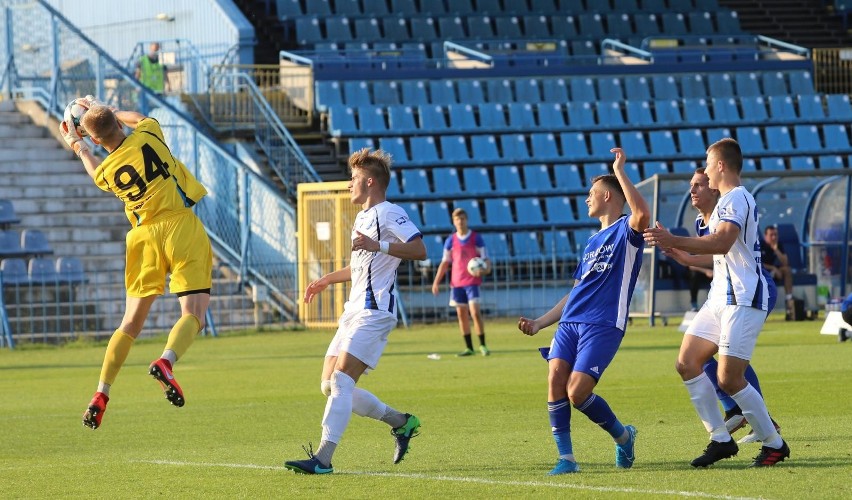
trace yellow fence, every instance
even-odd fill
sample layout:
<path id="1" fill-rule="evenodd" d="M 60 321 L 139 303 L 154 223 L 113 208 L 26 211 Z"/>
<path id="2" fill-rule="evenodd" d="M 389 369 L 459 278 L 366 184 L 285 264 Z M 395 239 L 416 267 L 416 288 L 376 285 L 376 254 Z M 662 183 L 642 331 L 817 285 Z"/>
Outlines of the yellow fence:
<path id="1" fill-rule="evenodd" d="M 814 82 L 816 90 L 821 93 L 840 94 L 852 94 L 852 47 L 847 48 L 817 48 L 812 50 L 812 57 L 814 65 Z"/>
<path id="2" fill-rule="evenodd" d="M 336 326 L 337 320 L 341 314 L 350 289 L 350 282 L 336 284 L 331 286 L 306 305 L 302 299 L 308 283 L 326 274 L 348 265 L 351 252 L 351 230 L 360 206 L 351 203 L 348 188 L 348 181 L 319 183 L 303 183 L 298 186 L 297 199 L 298 227 L 298 280 L 300 303 L 300 317 L 303 324 L 308 327 L 330 328 Z"/>

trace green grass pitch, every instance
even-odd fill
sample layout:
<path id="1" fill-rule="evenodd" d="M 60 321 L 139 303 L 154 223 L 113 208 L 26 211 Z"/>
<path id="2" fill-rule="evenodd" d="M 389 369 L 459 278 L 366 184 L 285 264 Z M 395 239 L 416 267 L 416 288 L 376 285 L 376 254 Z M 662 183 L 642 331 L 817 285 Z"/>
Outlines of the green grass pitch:
<path id="1" fill-rule="evenodd" d="M 820 322 L 787 322 L 773 315 L 761 335 L 754 360 L 768 404 L 793 452 L 789 460 L 771 469 L 746 469 L 759 445 L 742 445 L 738 456 L 702 471 L 688 466 L 709 440 L 673 367 L 681 337 L 675 326 L 648 327 L 644 319 L 635 322 L 596 392 L 606 398 L 622 422 L 636 425 L 639 432 L 635 466 L 630 470 L 615 469 L 612 439 L 578 411 L 572 413 L 574 450 L 582 469 L 578 475 L 546 477 L 556 458 L 546 410 L 546 364 L 535 349 L 550 343 L 552 328 L 531 339 L 518 333 L 512 320 L 489 320 L 487 325 L 492 357 L 455 358 L 462 345 L 455 324 L 421 325 L 395 330 L 377 370 L 362 378 L 360 384 L 397 409 L 418 414 L 424 424 L 405 461 L 392 465 L 393 441 L 385 424 L 354 416 L 334 459 L 333 476 L 298 476 L 283 468 L 283 460 L 303 458 L 302 444 L 318 443 L 325 399 L 319 392 L 321 360 L 333 331 L 265 332 L 198 339 L 175 371 L 188 399 L 185 408 L 170 407 L 146 368 L 160 354 L 164 339 L 146 340 L 135 345 L 115 385 L 102 427 L 95 432 L 82 426 L 80 417 L 96 386 L 104 344 L 81 343 L 57 347 L 22 346 L 14 351 L 0 350 L 0 498 L 104 497 L 109 498 L 643 498 L 852 498 L 852 395 L 852 345 L 818 333 Z M 429 353 L 441 353 L 439 361 L 427 358 Z"/>

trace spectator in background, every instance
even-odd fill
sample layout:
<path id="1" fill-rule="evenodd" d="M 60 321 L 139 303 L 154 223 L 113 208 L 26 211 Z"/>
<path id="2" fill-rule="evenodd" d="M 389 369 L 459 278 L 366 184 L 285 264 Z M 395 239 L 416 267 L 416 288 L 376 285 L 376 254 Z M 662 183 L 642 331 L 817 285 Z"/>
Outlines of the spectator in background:
<path id="1" fill-rule="evenodd" d="M 792 310 L 793 290 L 792 270 L 789 264 L 787 255 L 784 253 L 783 248 L 778 239 L 778 229 L 776 225 L 770 225 L 765 228 L 763 237 L 765 244 L 761 244 L 761 261 L 763 266 L 769 273 L 777 284 L 784 284 L 786 306 L 788 311 Z"/>
<path id="2" fill-rule="evenodd" d="M 149 47 L 149 52 L 139 58 L 135 71 L 135 78 L 151 90 L 159 95 L 163 95 L 166 90 L 170 90 L 167 75 L 167 68 L 160 60 L 160 44 L 156 42 L 152 42 Z"/>
<path id="3" fill-rule="evenodd" d="M 487 356 L 491 353 L 486 345 L 484 326 L 479 303 L 482 276 L 491 273 L 491 266 L 486 254 L 484 241 L 481 235 L 468 228 L 468 217 L 464 209 L 458 208 L 452 212 L 452 218 L 456 231 L 445 240 L 443 258 L 438 268 L 432 287 L 432 295 L 437 295 L 442 281 L 447 273 L 447 269 L 451 266 L 450 295 L 450 306 L 456 308 L 459 326 L 467 348 L 457 356 L 470 356 L 474 354 L 470 325 L 471 321 L 476 329 L 482 355 Z M 473 274 L 467 270 L 468 263 L 475 257 L 481 257 L 489 264 L 484 271 L 478 271 Z"/>

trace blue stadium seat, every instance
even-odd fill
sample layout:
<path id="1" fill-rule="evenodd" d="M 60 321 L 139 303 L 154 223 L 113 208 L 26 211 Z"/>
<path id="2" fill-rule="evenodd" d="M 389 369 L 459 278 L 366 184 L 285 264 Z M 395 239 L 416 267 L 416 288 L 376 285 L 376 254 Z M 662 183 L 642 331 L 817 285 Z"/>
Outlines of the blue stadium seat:
<path id="1" fill-rule="evenodd" d="M 374 104 L 397 105 L 402 103 L 400 97 L 399 86 L 397 82 L 393 81 L 378 80 L 373 83 L 372 93 Z"/>
<path id="2" fill-rule="evenodd" d="M 585 163 L 583 166 L 583 170 L 589 186 L 591 185 L 591 180 L 595 177 L 600 175 L 604 175 L 612 173 L 611 171 L 610 164 L 606 162 L 597 162 L 593 163 Z"/>
<path id="3" fill-rule="evenodd" d="M 495 33 L 492 24 L 492 18 L 487 15 L 474 15 L 466 17 L 469 37 L 475 39 L 486 39 L 484 40 L 495 38 Z"/>
<path id="4" fill-rule="evenodd" d="M 577 21 L 578 33 L 581 37 L 594 38 L 602 38 L 607 35 L 603 25 L 603 19 L 601 15 L 597 13 L 589 13 L 587 12 L 577 15 Z"/>
<path id="5" fill-rule="evenodd" d="M 506 226 L 506 227 L 514 225 L 514 220 L 512 216 L 510 203 L 508 198 L 488 198 L 484 200 L 485 211 L 487 224 L 490 226 Z"/>
<path id="6" fill-rule="evenodd" d="M 813 158 L 810 156 L 794 156 L 790 158 L 790 169 L 794 171 L 810 171 L 816 168 Z"/>
<path id="7" fill-rule="evenodd" d="M 794 71 L 789 73 L 790 93 L 796 95 L 811 95 L 816 94 L 813 83 L 812 78 L 810 73 L 806 71 Z"/>
<path id="8" fill-rule="evenodd" d="M 850 99 L 848 94 L 828 94 L 826 97 L 826 106 L 828 110 L 828 114 L 829 118 L 847 122 L 852 121 L 852 105 L 850 105 Z"/>
<path id="9" fill-rule="evenodd" d="M 391 14 L 398 15 L 410 16 L 418 14 L 419 12 L 413 0 L 391 0 L 391 6 L 390 10 Z"/>
<path id="10" fill-rule="evenodd" d="M 575 164 L 556 164 L 553 166 L 554 174 L 555 188 L 560 191 L 582 190 L 584 187 L 584 183 L 577 165 Z"/>
<path id="11" fill-rule="evenodd" d="M 418 105 L 419 126 L 420 130 L 426 133 L 440 133 L 448 130 L 449 128 L 447 124 L 445 112 L 443 107 L 439 105 Z"/>
<path id="12" fill-rule="evenodd" d="M 552 34 L 554 38 L 561 39 L 571 39 L 578 36 L 577 26 L 575 16 L 571 15 L 555 15 L 551 18 L 552 28 Z"/>
<path id="13" fill-rule="evenodd" d="M 528 231 L 519 232 L 513 231 L 511 235 L 513 246 L 513 251 L 512 256 L 514 261 L 519 262 L 541 261 L 544 258 L 538 241 L 536 232 Z"/>
<path id="14" fill-rule="evenodd" d="M 717 33 L 721 35 L 736 35 L 742 33 L 738 16 L 736 11 L 716 11 L 716 17 Z"/>
<path id="15" fill-rule="evenodd" d="M 819 153 L 823 150 L 818 127 L 814 125 L 803 124 L 801 125 L 794 125 L 794 132 L 796 141 L 797 151 L 802 152 Z"/>
<path id="16" fill-rule="evenodd" d="M 650 145 L 650 149 L 652 156 L 659 157 L 673 157 L 680 156 L 675 145 L 673 134 L 670 130 L 653 130 L 648 133 Z"/>
<path id="17" fill-rule="evenodd" d="M 540 86 L 538 79 L 534 78 L 523 78 L 515 80 L 515 86 L 516 101 L 519 103 L 524 103 L 533 104 L 541 102 L 542 98 Z"/>
<path id="18" fill-rule="evenodd" d="M 349 138 L 349 152 L 350 154 L 365 148 L 371 149 L 375 149 L 375 141 L 371 138 Z M 393 159 L 395 164 L 397 163 L 397 159 L 395 156 Z M 404 143 L 403 145 L 403 152 L 404 150 Z M 401 141 L 401 138 L 397 138 Z M 407 158 L 407 155 L 404 156 Z"/>
<path id="19" fill-rule="evenodd" d="M 474 168 L 467 168 L 463 170 L 463 176 L 465 187 L 465 192 L 470 195 L 485 194 L 491 193 L 493 191 L 487 168 L 476 167 Z"/>
<path id="20" fill-rule="evenodd" d="M 545 14 L 554 14 L 560 11 L 557 5 L 555 0 L 531 0 L 531 5 L 530 12 L 533 12 Z M 510 3 L 506 1 L 507 5 Z"/>
<path id="21" fill-rule="evenodd" d="M 507 104 L 515 101 L 513 94 L 513 86 L 511 81 L 507 79 L 492 79 L 490 80 L 486 80 L 487 95 L 488 97 L 486 102 L 495 103 L 502 103 Z"/>
<path id="22" fill-rule="evenodd" d="M 579 195 L 572 197 L 577 210 L 576 216 L 577 218 L 577 222 L 584 224 L 589 224 L 600 225 L 599 220 L 588 215 L 588 208 L 585 202 L 587 195 Z"/>
<path id="23" fill-rule="evenodd" d="M 560 159 L 561 156 L 557 148 L 556 137 L 553 133 L 536 133 L 531 134 L 532 152 L 532 158 L 536 161 L 552 161 Z"/>
<path id="24" fill-rule="evenodd" d="M 493 168 L 493 172 L 495 184 L 495 191 L 504 194 L 515 193 L 523 191 L 523 187 L 520 176 L 520 172 L 517 166 L 511 165 L 513 166 L 498 166 Z"/>
<path id="25" fill-rule="evenodd" d="M 412 40 L 424 42 L 431 42 L 440 39 L 437 32 L 437 27 L 433 18 L 429 17 L 423 17 L 419 16 L 410 18 L 411 38 Z"/>
<path id="26" fill-rule="evenodd" d="M 759 127 L 737 127 L 736 130 L 737 135 L 736 139 L 740 146 L 744 156 L 759 155 L 767 151 L 763 141 Z M 786 138 L 789 140 L 789 133 Z M 790 147 L 792 150 L 792 145 Z"/>
<path id="27" fill-rule="evenodd" d="M 822 155 L 818 157 L 818 165 L 820 169 L 840 169 L 844 168 L 843 160 L 842 156 L 838 155 Z"/>
<path id="28" fill-rule="evenodd" d="M 458 88 L 459 102 L 470 104 L 479 104 L 487 102 L 481 83 L 477 80 L 458 80 L 457 85 Z"/>
<path id="29" fill-rule="evenodd" d="M 348 106 L 358 107 L 359 106 L 369 106 L 373 104 L 368 85 L 366 81 L 344 81 L 343 91 L 344 103 Z"/>
<path id="30" fill-rule="evenodd" d="M 448 13 L 453 14 L 463 15 L 467 15 L 475 13 L 476 9 L 473 5 L 473 0 L 457 0 L 449 3 Z M 439 1 L 437 0 L 430 0 L 433 1 Z"/>
<path id="31" fill-rule="evenodd" d="M 688 123 L 694 125 L 705 125 L 713 122 L 709 112 L 709 107 L 706 98 L 688 98 L 683 100 L 684 120 Z"/>
<path id="32" fill-rule="evenodd" d="M 487 254 L 492 262 L 500 262 L 508 260 L 511 256 L 509 250 L 506 235 L 503 233 L 483 233 L 482 236 L 486 246 Z"/>
<path id="33" fill-rule="evenodd" d="M 741 97 L 744 96 L 760 96 L 762 93 L 759 84 L 758 74 L 753 72 L 747 73 L 735 73 L 736 89 L 736 94 Z"/>
<path id="34" fill-rule="evenodd" d="M 780 72 L 765 71 L 761 75 L 763 94 L 767 96 L 789 96 L 790 92 L 789 92 L 784 74 Z"/>
<path id="35" fill-rule="evenodd" d="M 464 163 L 471 159 L 470 153 L 466 143 L 465 136 L 461 135 L 440 135 L 441 154 L 442 160 L 449 163 L 460 162 Z"/>
<path id="36" fill-rule="evenodd" d="M 434 137 L 430 136 L 423 136 L 421 137 L 414 137 L 410 139 L 411 157 L 412 164 L 436 164 L 441 162 L 438 155 Z"/>
<path id="37" fill-rule="evenodd" d="M 647 101 L 643 101 L 627 100 L 626 105 L 627 121 L 633 126 L 646 127 L 654 124 L 654 120 L 652 116 L 650 106 Z"/>
<path id="38" fill-rule="evenodd" d="M 663 31 L 666 35 L 681 36 L 689 34 L 689 32 L 686 26 L 686 20 L 683 14 L 679 12 L 663 12 L 661 15 L 662 27 Z"/>
<path id="39" fill-rule="evenodd" d="M 434 192 L 439 193 L 443 196 L 451 196 L 456 198 L 464 193 L 461 187 L 460 181 L 457 170 L 452 167 L 439 167 L 432 170 L 433 178 Z"/>
<path id="40" fill-rule="evenodd" d="M 606 129 L 621 128 L 625 125 L 624 117 L 622 113 L 620 102 L 606 102 L 602 101 L 596 103 L 598 120 L 598 125 Z"/>
<path id="41" fill-rule="evenodd" d="M 508 161 L 526 162 L 531 159 L 528 146 L 524 134 L 505 134 L 500 136 L 500 144 L 502 152 L 502 159 Z"/>
<path id="42" fill-rule="evenodd" d="M 344 104 L 343 96 L 341 88 L 337 81 L 318 81 L 316 84 L 316 107 L 319 112 L 325 112 L 331 106 Z"/>
<path id="43" fill-rule="evenodd" d="M 349 18 L 342 16 L 331 17 L 327 17 L 325 21 L 326 31 L 326 40 L 340 43 L 354 40 Z"/>
<path id="44" fill-rule="evenodd" d="M 639 164 L 636 162 L 627 162 L 625 165 L 625 172 L 633 184 L 639 183 L 642 179 Z"/>
<path id="45" fill-rule="evenodd" d="M 406 169 L 401 171 L 402 189 L 403 194 L 407 196 L 421 197 L 430 195 L 429 182 L 424 169 Z"/>
<path id="46" fill-rule="evenodd" d="M 724 138 L 732 138 L 733 136 L 730 129 L 726 127 L 721 127 L 719 128 L 710 128 L 706 129 L 706 134 L 707 138 L 706 142 L 707 146 L 708 146 Z M 703 157 L 703 151 L 702 154 Z"/>
<path id="47" fill-rule="evenodd" d="M 643 172 L 644 178 L 649 178 L 656 174 L 666 174 L 670 173 L 666 162 L 662 161 L 646 161 L 643 165 Z M 654 150 L 653 135 L 652 137 L 652 151 Z M 670 134 L 670 131 L 665 131 Z"/>
<path id="48" fill-rule="evenodd" d="M 363 41 L 368 40 L 379 40 L 383 39 L 380 29 L 378 20 L 375 18 L 362 18 L 354 20 L 355 35 L 355 39 Z"/>
<path id="49" fill-rule="evenodd" d="M 0 258 L 14 257 L 24 255 L 25 251 L 21 247 L 21 236 L 16 230 L 0 230 Z"/>
<path id="50" fill-rule="evenodd" d="M 566 224 L 572 224 L 577 221 L 570 200 L 569 196 L 553 196 L 553 197 L 544 198 L 547 215 L 547 222 L 561 225 Z"/>
<path id="51" fill-rule="evenodd" d="M 396 133 L 410 133 L 418 131 L 419 129 L 415 122 L 413 108 L 410 106 L 405 106 L 397 105 L 387 107 L 389 128 Z"/>
<path id="52" fill-rule="evenodd" d="M 519 18 L 515 16 L 500 16 L 494 18 L 494 25 L 496 37 L 501 38 L 516 39 L 520 39 L 524 38 Z"/>
<path id="53" fill-rule="evenodd" d="M 799 108 L 798 118 L 804 121 L 820 121 L 824 120 L 826 116 L 821 95 L 798 95 L 798 110 Z"/>
<path id="54" fill-rule="evenodd" d="M 673 75 L 654 75 L 652 79 L 654 95 L 654 99 L 658 100 L 674 100 L 680 98 L 681 96 L 678 90 L 676 80 Z"/>
<path id="55" fill-rule="evenodd" d="M 501 161 L 501 157 L 498 151 L 495 136 L 488 134 L 490 135 L 476 135 L 471 137 L 471 143 L 472 157 L 477 159 L 477 161 L 489 163 L 498 163 Z"/>
<path id="56" fill-rule="evenodd" d="M 434 104 L 439 104 L 443 105 L 454 104 L 459 102 L 456 94 L 456 90 L 452 80 L 449 79 L 445 80 L 429 80 L 429 84 L 430 102 Z M 472 104 L 467 102 L 464 104 Z"/>
<path id="57" fill-rule="evenodd" d="M 542 233 L 543 241 L 543 253 L 548 256 L 553 256 L 558 259 L 567 260 L 572 260 L 577 259 L 577 255 L 571 242 L 567 230 L 555 230 L 551 231 L 545 231 Z"/>
<path id="58" fill-rule="evenodd" d="M 454 208 L 462 208 L 468 214 L 468 221 L 471 226 L 480 226 L 484 225 L 478 201 L 474 199 L 467 199 L 463 200 L 454 200 Z"/>
<path id="59" fill-rule="evenodd" d="M 0 229 L 7 227 L 12 224 L 20 223 L 20 218 L 16 214 L 12 200 L 0 199 Z"/>
<path id="60" fill-rule="evenodd" d="M 663 11 L 657 11 L 649 10 L 651 11 L 637 12 L 633 17 L 636 29 L 635 28 L 635 33 L 640 36 L 646 37 L 660 34 L 660 21 L 657 13 L 661 13 Z"/>
<path id="61" fill-rule="evenodd" d="M 680 104 L 678 99 L 672 99 L 670 100 L 654 100 L 654 106 L 656 117 L 656 123 L 659 125 L 683 125 L 683 119 L 681 115 Z"/>
<path id="62" fill-rule="evenodd" d="M 427 257 L 433 265 L 438 265 L 443 259 L 444 246 L 445 239 L 443 235 L 439 235 L 426 235 L 422 238 L 426 247 Z M 417 226 L 418 228 L 422 228 L 422 226 Z"/>
<path id="63" fill-rule="evenodd" d="M 545 102 L 558 103 L 565 103 L 569 101 L 567 82 L 562 78 L 545 78 L 542 83 L 543 98 Z"/>
<path id="64" fill-rule="evenodd" d="M 387 0 L 363 0 L 363 12 L 368 13 L 372 16 L 377 17 L 390 15 L 391 13 L 388 8 Z"/>
<path id="65" fill-rule="evenodd" d="M 621 143 L 617 143 L 614 134 L 610 132 L 594 132 L 590 134 L 591 156 L 597 158 L 608 158 L 611 156 L 610 149 L 617 146 L 623 147 L 627 151 L 631 151 L 631 156 L 636 158 L 637 152 L 626 146 L 622 139 Z"/>
<path id="66" fill-rule="evenodd" d="M 540 202 L 538 198 L 519 197 L 515 199 L 515 206 L 517 218 L 517 223 L 520 225 L 543 225 L 545 222 L 544 216 Z"/>
<path id="67" fill-rule="evenodd" d="M 538 194 L 550 192 L 554 190 L 550 177 L 547 166 L 543 164 L 527 164 L 522 167 L 525 191 Z"/>
<path id="68" fill-rule="evenodd" d="M 479 121 L 481 129 L 487 131 L 501 131 L 509 129 L 506 118 L 505 109 L 502 103 L 483 103 L 478 106 L 479 112 Z"/>
<path id="69" fill-rule="evenodd" d="M 557 103 L 544 103 L 544 102 L 537 105 L 538 113 L 539 126 L 544 129 L 552 130 L 565 128 L 567 125 L 565 119 L 565 115 L 561 104 Z"/>
<path id="70" fill-rule="evenodd" d="M 621 81 L 618 77 L 608 77 L 602 76 L 597 79 L 598 89 L 598 93 L 601 101 L 614 101 L 619 102 L 625 100 L 624 92 Z"/>
<path id="71" fill-rule="evenodd" d="M 359 123 L 358 130 L 361 132 L 368 133 L 372 135 L 376 135 L 389 130 L 386 122 L 384 108 L 380 106 L 361 106 L 357 108 L 358 122 Z"/>
<path id="72" fill-rule="evenodd" d="M 716 30 L 713 24 L 712 16 L 709 11 L 694 11 L 688 13 L 687 17 L 689 22 L 690 34 L 695 35 L 708 35 L 715 34 Z"/>
<path id="73" fill-rule="evenodd" d="M 27 270 L 27 262 L 22 258 L 12 257 L 10 258 L 3 258 L 0 262 L 0 275 L 2 275 L 2 282 L 4 286 L 13 286 L 29 284 L 29 276 Z"/>
<path id="74" fill-rule="evenodd" d="M 537 125 L 533 111 L 532 104 L 525 102 L 518 102 L 508 104 L 509 118 L 509 126 L 515 130 L 527 130 L 536 129 L 538 125 Z"/>
<path id="75" fill-rule="evenodd" d="M 735 95 L 733 85 L 730 74 L 726 73 L 710 73 L 707 78 L 710 93 L 714 98 L 731 97 Z"/>
<path id="76" fill-rule="evenodd" d="M 712 102 L 714 120 L 717 124 L 728 123 L 736 123 L 744 121 L 739 110 L 737 100 L 732 97 L 727 97 L 717 98 L 713 97 Z"/>
<path id="77" fill-rule="evenodd" d="M 356 121 L 355 113 L 353 108 L 342 105 L 332 105 L 328 110 L 328 129 L 330 134 L 334 137 L 348 136 L 357 134 L 359 131 Z"/>
<path id="78" fill-rule="evenodd" d="M 560 134 L 560 136 L 562 155 L 565 159 L 572 160 L 583 160 L 588 159 L 590 155 L 584 133 L 580 132 L 568 132 Z"/>
<path id="79" fill-rule="evenodd" d="M 443 201 L 425 201 L 422 206 L 423 210 L 423 225 L 420 229 L 425 232 L 440 232 L 452 230 L 451 218 L 448 204 Z"/>
<path id="80" fill-rule="evenodd" d="M 45 257 L 37 257 L 29 260 L 28 267 L 28 272 L 30 283 L 34 284 L 49 285 L 57 285 L 56 265 L 54 259 Z"/>
<path id="81" fill-rule="evenodd" d="M 579 128 L 594 128 L 597 124 L 591 103 L 587 102 L 570 102 L 565 105 L 567 106 L 569 122 L 572 127 Z"/>
<path id="82" fill-rule="evenodd" d="M 457 16 L 451 17 L 442 17 L 438 19 L 438 24 L 442 39 L 447 40 L 463 40 L 467 38 L 467 36 L 464 30 L 464 26 L 461 18 Z"/>
<path id="83" fill-rule="evenodd" d="M 316 17 L 300 17 L 295 19 L 295 31 L 296 39 L 299 45 L 310 46 L 318 42 L 322 42 L 324 39 L 320 29 L 319 19 Z"/>
<path id="84" fill-rule="evenodd" d="M 403 80 L 400 85 L 402 97 L 402 103 L 405 104 L 414 106 L 415 105 L 422 106 L 430 103 L 430 101 L 426 91 L 426 86 L 423 80 Z"/>
<path id="85" fill-rule="evenodd" d="M 528 15 L 523 17 L 524 33 L 525 37 L 534 39 L 549 38 L 551 37 L 551 32 L 548 23 L 550 16 L 538 15 Z"/>
<path id="86" fill-rule="evenodd" d="M 706 145 L 700 129 L 677 129 L 677 136 L 681 154 L 688 157 L 704 157 L 706 150 Z"/>
<path id="87" fill-rule="evenodd" d="M 634 33 L 631 23 L 631 16 L 625 12 L 619 12 L 615 13 L 611 13 L 606 15 L 607 25 L 607 32 L 610 37 L 625 40 L 633 35 Z"/>
<path id="88" fill-rule="evenodd" d="M 754 122 L 756 121 L 761 122 L 767 121 L 769 117 L 764 97 L 760 96 L 744 96 L 740 98 L 740 102 L 742 109 L 742 114 L 743 120 Z"/>
<path id="89" fill-rule="evenodd" d="M 786 170 L 786 166 L 783 158 L 779 157 L 764 157 L 760 159 L 760 171 L 782 171 Z"/>
<path id="90" fill-rule="evenodd" d="M 400 198 L 402 194 L 400 188 L 397 174 L 397 170 L 391 170 L 389 182 L 388 187 L 386 193 L 388 199 L 393 200 Z"/>
<path id="91" fill-rule="evenodd" d="M 743 164 L 742 171 L 745 172 L 755 172 L 757 171 L 757 167 L 756 162 L 753 158 L 746 158 L 743 160 Z"/>
<path id="92" fill-rule="evenodd" d="M 71 256 L 64 256 L 56 259 L 55 268 L 56 277 L 59 284 L 78 284 L 85 283 L 87 280 L 82 262 L 78 258 Z"/>
<path id="93" fill-rule="evenodd" d="M 842 124 L 827 124 L 823 126 L 825 142 L 825 149 L 829 152 L 838 152 L 847 153 L 850 149 L 850 145 L 846 125 Z"/>
<path id="94" fill-rule="evenodd" d="M 384 39 L 388 40 L 403 41 L 410 40 L 411 36 L 406 18 L 402 17 L 385 17 L 381 20 L 384 35 Z"/>
<path id="95" fill-rule="evenodd" d="M 694 161 L 690 160 L 681 160 L 677 161 L 674 161 L 672 165 L 672 173 L 679 173 L 692 174 L 698 168 L 698 164 Z"/>
<path id="96" fill-rule="evenodd" d="M 38 229 L 28 228 L 22 230 L 20 245 L 24 252 L 30 255 L 34 255 L 38 256 L 43 255 L 52 254 L 53 250 L 44 232 Z"/>
<path id="97" fill-rule="evenodd" d="M 594 102 L 597 100 L 593 78 L 577 76 L 579 77 L 572 77 L 569 82 L 571 94 L 571 101 L 579 101 Z"/>
<path id="98" fill-rule="evenodd" d="M 478 124 L 476 122 L 473 107 L 469 104 L 450 104 L 448 107 L 450 123 L 450 128 L 456 131 L 473 130 L 478 128 Z"/>
<path id="99" fill-rule="evenodd" d="M 276 2 L 278 17 L 281 19 L 290 19 L 303 16 L 305 13 L 302 8 L 301 4 L 299 0 L 277 0 Z"/>
<path id="100" fill-rule="evenodd" d="M 681 76 L 681 82 L 682 96 L 685 98 L 690 98 L 707 97 L 707 90 L 704 77 L 700 74 L 693 73 L 689 73 Z"/>
<path id="101" fill-rule="evenodd" d="M 770 118 L 774 122 L 793 123 L 797 121 L 797 117 L 791 96 L 787 95 L 772 95 L 768 97 L 769 102 Z"/>
<path id="102" fill-rule="evenodd" d="M 629 76 L 624 78 L 624 85 L 627 101 L 651 101 L 651 96 L 650 85 L 647 77 L 643 76 Z"/>
<path id="103" fill-rule="evenodd" d="M 803 249 L 797 232 L 793 224 L 785 223 L 777 224 L 778 232 L 778 240 L 788 257 L 788 263 L 794 272 L 800 270 L 806 269 L 807 267 L 803 254 Z"/>
<path id="104" fill-rule="evenodd" d="M 413 163 L 408 154 L 404 140 L 400 137 L 384 137 L 379 140 L 380 148 L 391 155 L 395 166 L 401 166 L 399 167 L 410 165 Z"/>
<path id="105" fill-rule="evenodd" d="M 633 13 L 639 11 L 639 8 L 637 0 L 613 0 L 613 11 L 618 12 Z"/>
<path id="106" fill-rule="evenodd" d="M 452 13 L 447 10 L 446 6 L 442 0 L 420 0 L 420 13 L 424 14 L 439 15 L 444 15 Z M 462 2 L 456 2 L 460 4 L 464 2 Z"/>

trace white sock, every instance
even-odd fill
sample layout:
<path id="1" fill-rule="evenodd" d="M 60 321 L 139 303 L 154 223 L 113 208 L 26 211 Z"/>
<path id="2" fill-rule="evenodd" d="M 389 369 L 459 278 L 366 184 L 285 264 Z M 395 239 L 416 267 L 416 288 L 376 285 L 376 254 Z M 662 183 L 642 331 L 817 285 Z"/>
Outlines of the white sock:
<path id="1" fill-rule="evenodd" d="M 744 389 L 731 396 L 741 409 L 744 416 L 755 432 L 755 436 L 763 442 L 763 445 L 772 448 L 780 448 L 782 445 L 782 439 L 775 429 L 767 410 L 764 400 L 754 387 L 748 384 Z"/>
<path id="2" fill-rule="evenodd" d="M 405 425 L 406 420 L 405 415 L 383 403 L 373 394 L 366 390 L 356 387 L 353 392 L 353 413 L 363 417 L 367 417 L 382 421 L 394 428 Z"/>
<path id="3" fill-rule="evenodd" d="M 177 358 L 176 352 L 170 349 L 166 349 L 168 350 L 164 350 L 163 355 L 162 353 L 161 358 L 166 359 L 170 362 L 173 367 L 176 364 Z"/>
<path id="4" fill-rule="evenodd" d="M 98 385 L 97 392 L 101 392 L 107 396 L 109 396 L 109 393 L 111 385 L 101 381 Z"/>
<path id="5" fill-rule="evenodd" d="M 334 443 L 339 443 L 345 430 L 348 425 L 353 409 L 353 391 L 355 387 L 355 381 L 348 375 L 340 371 L 335 371 L 331 377 L 332 387 L 331 394 L 327 401 L 325 411 L 322 422 L 322 440 Z"/>
<path id="6" fill-rule="evenodd" d="M 719 442 L 726 442 L 732 439 L 730 434 L 726 429 L 724 420 L 719 408 L 715 391 L 712 384 L 706 374 L 702 372 L 698 377 L 684 382 L 691 399 L 692 403 L 696 410 L 706 429 L 711 435 L 711 440 Z"/>

